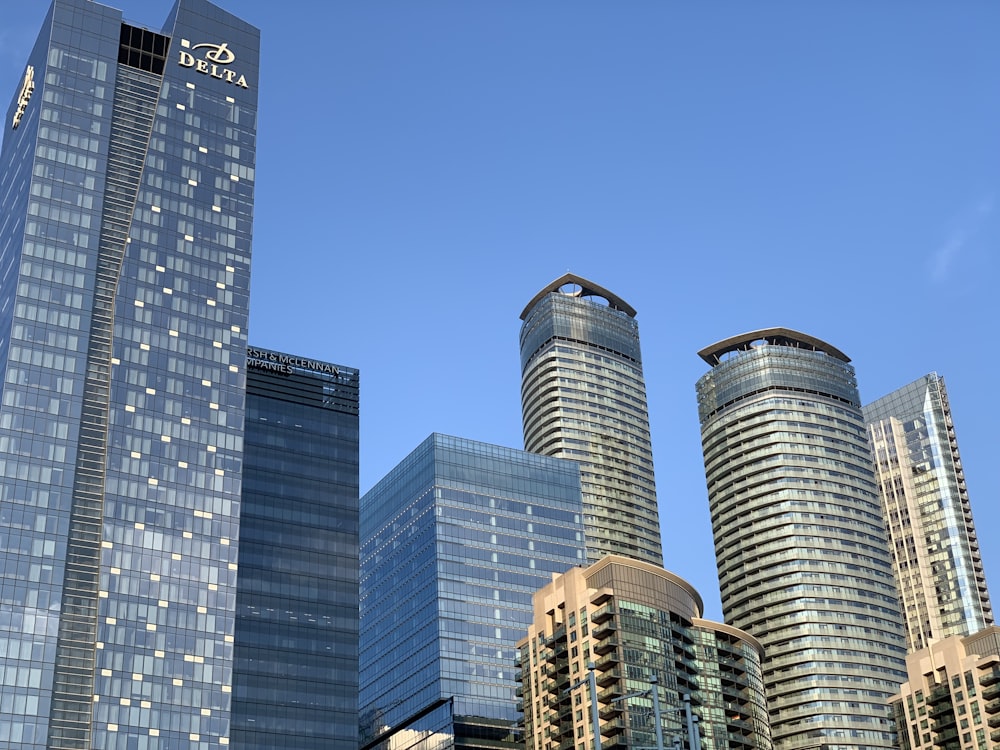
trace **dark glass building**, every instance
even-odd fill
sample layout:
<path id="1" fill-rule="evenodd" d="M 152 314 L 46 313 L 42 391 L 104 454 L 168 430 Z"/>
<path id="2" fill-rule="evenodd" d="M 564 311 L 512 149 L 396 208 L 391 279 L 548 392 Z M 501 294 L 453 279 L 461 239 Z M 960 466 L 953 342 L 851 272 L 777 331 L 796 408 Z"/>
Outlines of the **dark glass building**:
<path id="1" fill-rule="evenodd" d="M 594 562 L 607 554 L 618 554 L 659 565 L 663 562 L 646 395 L 635 310 L 617 295 L 583 278 L 568 273 L 539 291 L 521 313 L 520 349 L 522 374 L 522 406 L 525 450 L 579 462 L 589 561 Z"/>
<path id="2" fill-rule="evenodd" d="M 259 348 L 248 349 L 243 487 L 239 543 L 240 567 L 237 584 L 231 744 L 241 750 L 292 749 L 356 750 L 358 738 L 358 521 L 359 479 L 358 370 Z"/>
<path id="3" fill-rule="evenodd" d="M 577 463 L 434 433 L 361 499 L 361 578 L 360 699 L 362 747 L 386 750 L 491 747 L 516 740 L 511 731 L 518 717 L 515 690 L 516 645 L 532 620 L 532 594 L 558 574 L 586 560 Z"/>
<path id="4" fill-rule="evenodd" d="M 6 82 L 13 96 L 5 114 L 0 162 L 0 569 L 0 748 L 213 749 L 229 743 L 244 414 L 246 343 L 254 183 L 259 31 L 204 0 L 180 0 L 159 32 L 124 22 L 120 11 L 86 0 L 57 0 L 48 13 L 20 80 Z"/>

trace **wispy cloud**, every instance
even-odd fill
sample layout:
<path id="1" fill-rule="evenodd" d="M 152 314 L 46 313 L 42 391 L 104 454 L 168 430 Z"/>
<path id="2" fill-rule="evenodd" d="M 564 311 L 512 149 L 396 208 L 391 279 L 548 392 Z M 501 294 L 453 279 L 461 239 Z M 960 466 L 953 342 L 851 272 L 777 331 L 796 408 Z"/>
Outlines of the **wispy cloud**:
<path id="1" fill-rule="evenodd" d="M 936 282 L 942 282 L 948 278 L 952 269 L 967 246 L 979 233 L 995 208 L 995 195 L 989 194 L 965 209 L 956 220 L 950 232 L 943 242 L 930 256 L 930 269 L 931 279 Z"/>

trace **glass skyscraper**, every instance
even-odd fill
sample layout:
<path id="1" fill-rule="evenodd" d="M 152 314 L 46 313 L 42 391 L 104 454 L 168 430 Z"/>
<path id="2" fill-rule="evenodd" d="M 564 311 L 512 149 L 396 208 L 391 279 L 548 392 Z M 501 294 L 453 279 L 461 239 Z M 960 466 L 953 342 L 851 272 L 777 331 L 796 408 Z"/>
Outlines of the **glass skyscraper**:
<path id="1" fill-rule="evenodd" d="M 7 82 L 14 95 L 6 114 L 0 165 L 0 523 L 0 746 L 7 748 L 187 748 L 206 750 L 228 744 L 241 487 L 246 345 L 254 176 L 259 34 L 255 28 L 203 0 L 179 0 L 160 33 L 124 22 L 120 12 L 87 0 L 57 0 L 51 8 L 19 81 Z"/>
<path id="2" fill-rule="evenodd" d="M 994 623 L 983 566 L 944 379 L 933 372 L 867 405 L 863 411 L 872 444 L 878 487 L 883 500 L 896 579 L 899 585 L 909 649 L 914 652 L 948 636 L 968 636 Z"/>
<path id="3" fill-rule="evenodd" d="M 291 749 L 356 750 L 358 742 L 358 533 L 359 475 L 358 370 L 259 348 L 248 350 L 246 418 L 234 652 L 231 744 L 243 750 Z"/>
<path id="4" fill-rule="evenodd" d="M 523 420 L 525 451 L 575 460 L 580 466 L 589 562 L 594 562 L 607 554 L 618 554 L 659 565 L 663 563 L 646 396 L 635 310 L 618 296 L 581 277 L 567 274 L 542 289 L 523 310 L 520 338 Z"/>
<path id="5" fill-rule="evenodd" d="M 697 383 L 698 407 L 721 596 L 726 622 L 754 635 L 764 646 L 763 668 L 774 743 L 777 750 L 871 748 L 894 747 L 894 724 L 886 702 L 905 680 L 905 642 L 887 538 L 853 367 L 845 354 L 819 339 L 783 328 L 772 328 L 732 337 L 698 352 L 712 368 Z"/>
<path id="6" fill-rule="evenodd" d="M 585 553 L 578 465 L 573 462 L 434 433 L 372 488 L 361 500 L 361 602 L 360 675 L 361 747 L 387 750 L 488 747 L 515 742 L 513 727 L 517 719 L 515 691 L 516 644 L 532 621 L 532 594 L 555 575 L 584 562 Z"/>

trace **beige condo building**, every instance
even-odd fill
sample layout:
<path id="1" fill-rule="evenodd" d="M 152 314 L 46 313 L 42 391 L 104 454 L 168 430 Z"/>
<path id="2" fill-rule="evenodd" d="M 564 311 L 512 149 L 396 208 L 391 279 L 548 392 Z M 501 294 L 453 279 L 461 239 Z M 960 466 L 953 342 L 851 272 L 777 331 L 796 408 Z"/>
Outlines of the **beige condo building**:
<path id="1" fill-rule="evenodd" d="M 946 638 L 907 656 L 908 681 L 901 686 L 901 692 L 890 700 L 896 722 L 900 749 L 906 750 L 994 750 L 1000 747 L 1000 628 L 992 626 L 971 636 Z"/>
<path id="2" fill-rule="evenodd" d="M 613 554 L 586 568 L 573 568 L 534 594 L 534 621 L 518 647 L 520 652 L 519 708 L 523 715 L 526 750 L 615 750 L 662 746 L 695 750 L 772 750 L 760 661 L 763 647 L 753 637 L 735 627 L 702 619 L 703 603 L 697 591 L 683 579 L 655 565 Z M 654 701 L 651 678 L 655 675 L 657 693 Z M 659 708 L 660 738 L 654 723 Z"/>

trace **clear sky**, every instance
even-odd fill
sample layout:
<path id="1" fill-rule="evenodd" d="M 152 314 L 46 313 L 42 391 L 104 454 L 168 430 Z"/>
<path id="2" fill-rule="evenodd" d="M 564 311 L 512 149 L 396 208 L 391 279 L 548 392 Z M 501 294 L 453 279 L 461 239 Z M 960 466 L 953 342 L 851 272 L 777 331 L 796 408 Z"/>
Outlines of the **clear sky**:
<path id="1" fill-rule="evenodd" d="M 222 5 L 263 29 L 250 343 L 361 368 L 362 492 L 434 431 L 521 448 L 519 313 L 539 289 L 569 270 L 612 290 L 638 309 L 667 566 L 701 591 L 709 617 L 721 618 L 693 383 L 707 369 L 695 352 L 735 333 L 771 326 L 788 326 L 828 341 L 852 357 L 865 403 L 934 370 L 946 377 L 989 582 L 1000 599 L 1000 475 L 988 452 L 997 448 L 998 367 L 995 333 L 1000 319 L 1000 3 L 990 0 L 959 3 L 845 0 L 732 2 L 456 0 L 403 1 L 220 0 Z M 0 72 L 9 96 L 20 84 L 25 60 L 47 7 L 45 0 L 3 0 L 0 27 Z M 171 0 L 110 0 L 133 22 L 159 29 Z"/>

